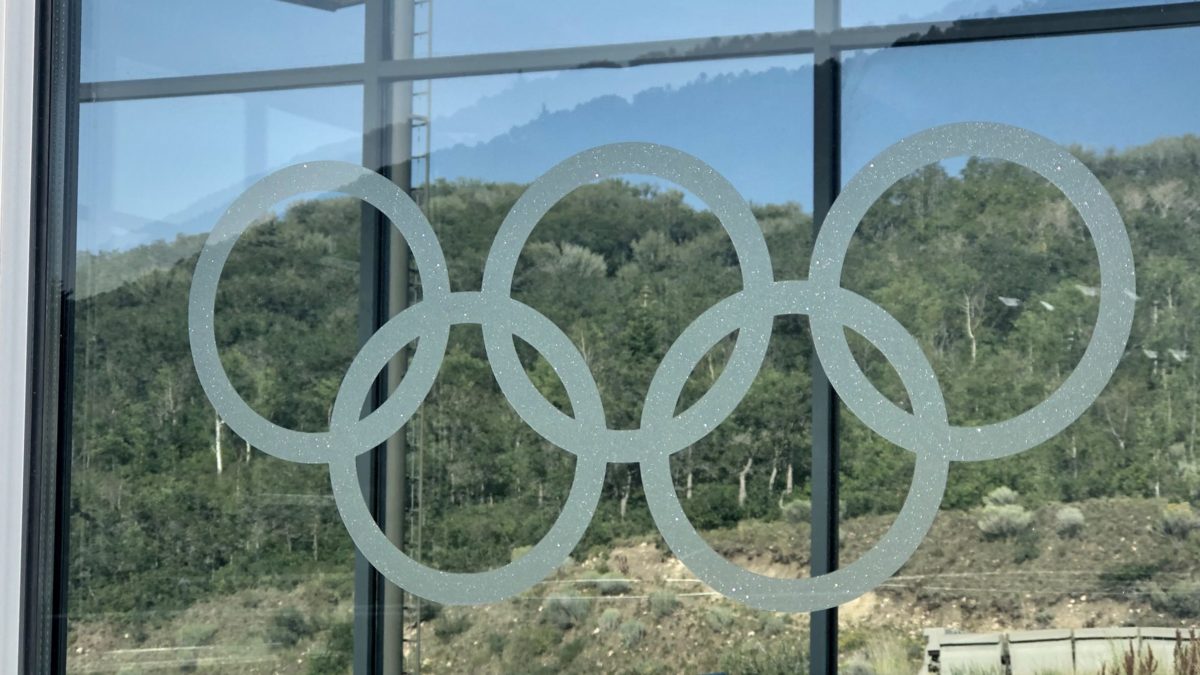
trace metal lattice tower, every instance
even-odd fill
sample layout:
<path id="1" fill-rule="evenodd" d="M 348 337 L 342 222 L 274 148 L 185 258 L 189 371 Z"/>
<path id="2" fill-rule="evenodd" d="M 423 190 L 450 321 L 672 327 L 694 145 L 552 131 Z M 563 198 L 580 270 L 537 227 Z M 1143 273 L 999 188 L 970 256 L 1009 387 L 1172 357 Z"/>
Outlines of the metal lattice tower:
<path id="1" fill-rule="evenodd" d="M 409 193 L 417 205 L 431 222 L 431 156 L 432 80 L 412 82 L 409 128 L 411 136 L 410 178 Z M 415 560 L 420 561 L 422 557 L 425 516 L 422 506 L 424 481 L 425 427 L 426 415 L 422 410 L 408 427 L 409 446 L 416 449 L 415 456 L 410 455 L 411 466 L 405 471 L 408 482 L 406 512 L 407 526 L 404 547 Z M 408 653 L 404 661 L 404 673 L 421 673 L 422 598 L 404 592 L 402 615 L 412 616 L 413 632 L 404 638 Z M 413 0 L 412 32 L 413 56 L 422 51 L 425 58 L 432 57 L 433 0 Z M 409 296 L 414 299 L 421 298 L 420 277 L 411 258 L 408 271 Z"/>

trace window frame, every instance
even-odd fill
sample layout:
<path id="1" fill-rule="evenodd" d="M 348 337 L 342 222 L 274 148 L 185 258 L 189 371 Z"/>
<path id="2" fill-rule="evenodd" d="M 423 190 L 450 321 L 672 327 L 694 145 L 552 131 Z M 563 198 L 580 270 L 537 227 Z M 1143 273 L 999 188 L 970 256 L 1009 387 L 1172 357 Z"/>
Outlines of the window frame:
<path id="1" fill-rule="evenodd" d="M 28 371 L 30 267 L 30 221 L 32 209 L 33 111 L 36 12 L 32 3 L 0 0 L 0 323 L 8 328 L 0 329 L 0 363 L 28 365 L 8 367 L 0 381 L 0 609 L 0 670 L 18 672 L 21 657 L 22 551 L 26 475 L 25 438 L 28 391 L 26 377 Z"/>
<path id="2" fill-rule="evenodd" d="M 5 319 L 3 331 L 25 333 L 25 353 L 10 363 L 25 363 L 23 417 L 10 426 L 21 428 L 23 451 L 20 543 L 10 554 L 20 559 L 21 596 L 16 608 L 19 635 L 15 673 L 65 672 L 66 657 L 66 519 L 69 512 L 70 387 L 72 333 L 75 201 L 73 182 L 78 83 L 78 4 L 59 0 L 39 0 L 25 3 L 34 16 L 32 28 L 32 88 L 23 90 L 30 115 L 29 185 L 25 186 L 30 200 L 26 233 L 26 320 Z M 4 184 L 8 200 L 21 188 Z"/>
<path id="3" fill-rule="evenodd" d="M 817 229 L 840 190 L 841 110 L 841 59 L 845 51 L 1200 26 L 1200 2 L 1003 17 L 842 28 L 839 0 L 814 0 L 814 28 L 806 30 L 422 58 L 395 58 L 389 32 L 397 6 L 409 8 L 432 0 L 366 0 L 364 57 L 361 63 L 120 81 L 79 82 L 81 0 L 0 0 L 1 73 L 5 95 L 0 101 L 0 194 L 5 226 L 0 235 L 0 360 L 29 366 L 0 385 L 0 470 L 0 505 L 6 518 L 0 552 L 0 603 L 7 617 L 0 624 L 0 668 L 32 673 L 65 673 L 69 494 L 75 228 L 75 174 L 79 108 L 83 103 L 296 89 L 355 84 L 364 87 L 363 164 L 392 177 L 390 89 L 396 83 L 521 72 L 601 68 L 630 68 L 642 65 L 786 55 L 813 55 L 813 223 Z M 812 575 L 830 572 L 838 565 L 838 399 L 816 358 L 812 362 Z M 384 581 L 359 554 L 355 567 L 355 675 L 383 674 L 384 623 L 404 609 L 383 606 Z M 363 220 L 359 333 L 363 341 L 389 317 L 389 227 L 376 214 Z M 811 614 L 809 653 L 811 673 L 837 673 L 837 607 Z M 380 514 L 386 465 L 380 451 L 364 459 L 364 491 L 373 512 Z M 383 399 L 383 382 L 374 391 L 375 404 Z M 20 620 L 8 620 L 18 603 Z"/>

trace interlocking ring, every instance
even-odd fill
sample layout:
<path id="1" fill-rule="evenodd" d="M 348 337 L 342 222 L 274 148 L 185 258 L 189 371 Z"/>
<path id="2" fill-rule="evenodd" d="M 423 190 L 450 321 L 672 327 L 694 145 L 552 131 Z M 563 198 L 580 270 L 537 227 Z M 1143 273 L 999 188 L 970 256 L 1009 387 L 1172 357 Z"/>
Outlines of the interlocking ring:
<path id="1" fill-rule="evenodd" d="M 190 343 L 198 375 L 211 404 L 235 432 L 269 454 L 292 461 L 328 463 L 336 504 L 359 551 L 388 579 L 416 595 L 447 604 L 477 604 L 502 600 L 530 588 L 563 562 L 578 543 L 596 510 L 607 462 L 638 462 L 652 516 L 670 549 L 697 577 L 721 593 L 758 609 L 803 612 L 829 608 L 856 598 L 886 580 L 912 555 L 932 524 L 944 492 L 950 461 L 997 458 L 1026 450 L 1056 435 L 1091 406 L 1111 377 L 1130 336 L 1135 296 L 1133 256 L 1123 221 L 1107 192 L 1083 164 L 1050 140 L 1014 126 L 962 122 L 919 132 L 886 149 L 852 179 L 831 209 L 817 237 L 808 280 L 774 280 L 765 240 L 747 203 L 725 178 L 699 159 L 669 147 L 645 143 L 618 143 L 585 150 L 554 167 L 526 189 L 503 222 L 486 262 L 481 292 L 451 291 L 444 257 L 431 226 L 413 202 L 394 184 L 362 167 L 336 162 L 314 162 L 285 168 L 258 181 L 233 203 L 208 238 L 194 273 L 189 304 Z M 1093 337 L 1074 373 L 1044 402 L 1010 420 L 980 427 L 950 426 L 939 382 L 915 339 L 884 309 L 839 285 L 849 241 L 868 208 L 892 184 L 921 166 L 963 154 L 1002 158 L 1033 170 L 1054 183 L 1080 212 L 1096 246 L 1101 272 L 1101 307 Z M 839 396 L 868 427 L 917 456 L 913 484 L 895 523 L 872 549 L 848 566 L 810 579 L 779 579 L 753 573 L 724 559 L 705 542 L 686 518 L 670 473 L 669 456 L 700 440 L 730 415 L 748 391 L 765 357 L 774 317 L 784 314 L 809 314 L 815 351 Z M 510 296 L 513 271 L 530 233 L 547 211 L 574 188 L 620 173 L 652 175 L 686 187 L 715 214 L 732 241 L 742 274 L 743 288 L 707 310 L 683 331 L 654 372 L 637 430 L 609 430 L 597 384 L 581 355 L 564 332 L 545 316 Z M 238 395 L 221 365 L 212 324 L 219 278 L 233 245 L 254 219 L 283 198 L 314 191 L 345 193 L 377 207 L 401 232 L 416 258 L 423 285 L 423 298 L 390 320 L 366 342 L 347 370 L 337 394 L 328 431 L 309 433 L 280 428 L 259 415 Z M 444 357 L 450 326 L 463 323 L 481 324 L 488 358 L 504 396 L 523 420 L 542 437 L 576 456 L 575 476 L 563 510 L 547 534 L 529 552 L 504 567 L 478 573 L 450 573 L 424 566 L 395 547 L 378 527 L 363 498 L 355 459 L 399 431 L 428 395 Z M 845 339 L 846 328 L 866 337 L 897 370 L 914 409 L 908 413 L 881 395 L 856 365 Z M 693 368 L 718 341 L 736 331 L 738 337 L 728 363 L 712 387 L 688 409 L 676 415 L 676 403 Z M 537 392 L 517 357 L 513 336 L 530 344 L 551 364 L 565 386 L 574 417 L 562 412 Z M 375 377 L 398 351 L 416 339 L 416 352 L 398 388 L 380 407 L 363 415 L 363 407 Z"/>

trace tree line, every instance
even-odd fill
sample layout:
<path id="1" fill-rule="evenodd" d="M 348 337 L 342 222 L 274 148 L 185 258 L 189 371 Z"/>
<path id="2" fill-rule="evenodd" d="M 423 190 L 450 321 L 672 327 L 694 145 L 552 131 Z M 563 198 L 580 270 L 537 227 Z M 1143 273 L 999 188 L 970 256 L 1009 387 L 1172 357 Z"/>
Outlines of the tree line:
<path id="1" fill-rule="evenodd" d="M 86 270 L 112 288 L 77 301 L 70 548 L 72 613 L 122 613 L 146 617 L 210 594 L 265 583 L 286 584 L 313 572 L 349 572 L 353 549 L 330 499 L 325 469 L 275 460 L 252 447 L 221 422 L 199 388 L 188 351 L 187 295 L 196 256 L 193 239 L 139 254 L 90 257 Z M 934 165 L 901 180 L 878 201 L 861 224 L 848 254 L 843 285 L 879 303 L 919 340 L 942 385 L 953 424 L 976 424 L 1004 420 L 1040 402 L 1070 374 L 1090 339 L 1098 304 L 1099 273 L 1089 234 L 1065 198 L 1045 180 L 1008 163 L 970 159 L 959 173 Z M 944 508 L 970 508 L 997 485 L 1010 486 L 1035 503 L 1121 495 L 1193 500 L 1200 494 L 1196 322 L 1200 279 L 1192 270 L 1200 255 L 1200 139 L 1181 136 L 1117 154 L 1075 150 L 1113 195 L 1130 231 L 1137 267 L 1137 309 L 1130 347 L 1105 393 L 1073 426 L 1038 448 L 1009 459 L 953 466 Z M 696 316 L 741 286 L 735 253 L 715 217 L 678 192 L 619 179 L 581 187 L 549 211 L 522 252 L 512 295 L 550 317 L 573 340 L 598 382 L 610 428 L 636 428 L 650 377 L 673 341 Z M 218 293 L 216 328 L 223 362 L 243 398 L 273 422 L 292 429 L 324 430 L 341 378 L 357 350 L 360 203 L 349 198 L 301 202 L 253 227 L 234 248 Z M 478 326 L 457 326 L 431 394 L 408 427 L 413 524 L 422 523 L 418 557 L 446 570 L 478 570 L 501 564 L 542 535 L 557 515 L 573 476 L 573 457 L 531 431 L 507 404 L 492 375 Z M 808 497 L 811 343 L 804 316 L 776 317 L 769 355 L 749 393 L 726 422 L 671 459 L 676 486 L 690 519 L 701 529 L 724 528 L 744 519 L 778 519 L 785 504 Z M 477 290 L 494 234 L 524 186 L 460 180 L 436 183 L 426 209 L 447 257 L 452 289 Z M 897 511 L 909 487 L 912 455 L 891 446 L 848 414 L 842 415 L 841 505 L 846 516 Z M 636 465 L 609 465 L 601 505 L 581 546 L 585 548 L 652 531 Z M 797 203 L 753 206 L 779 279 L 804 279 L 812 246 L 812 219 Z M 852 334 L 851 348 L 873 382 L 899 406 L 909 405 L 897 376 L 868 343 Z M 736 334 L 719 342 L 694 370 L 677 406 L 682 411 L 710 387 L 726 363 Z M 518 339 L 523 363 L 538 389 L 569 415 L 571 406 L 551 366 Z"/>

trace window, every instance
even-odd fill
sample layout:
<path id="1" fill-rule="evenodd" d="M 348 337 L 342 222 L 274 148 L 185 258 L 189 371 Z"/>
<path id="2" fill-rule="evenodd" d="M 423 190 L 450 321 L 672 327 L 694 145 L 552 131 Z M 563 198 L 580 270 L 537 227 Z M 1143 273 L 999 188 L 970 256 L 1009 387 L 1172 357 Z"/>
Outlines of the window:
<path id="1" fill-rule="evenodd" d="M 33 672 L 199 671 L 388 674 L 404 672 L 1020 672 L 1112 670 L 1123 655 L 1166 663 L 1195 654 L 1196 580 L 1196 436 L 1194 224 L 1197 202 L 1196 75 L 1200 3 L 916 3 L 902 15 L 876 2 L 604 3 L 568 11 L 558 3 L 278 0 L 171 4 L 45 2 L 35 283 L 25 666 Z"/>

